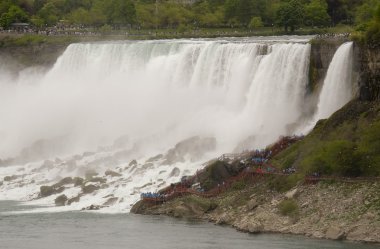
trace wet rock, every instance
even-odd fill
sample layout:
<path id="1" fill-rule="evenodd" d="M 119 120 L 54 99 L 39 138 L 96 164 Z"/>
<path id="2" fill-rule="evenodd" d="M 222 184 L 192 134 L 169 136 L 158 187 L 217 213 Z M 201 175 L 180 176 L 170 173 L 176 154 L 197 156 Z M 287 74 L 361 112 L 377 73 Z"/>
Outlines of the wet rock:
<path id="1" fill-rule="evenodd" d="M 103 207 L 99 205 L 95 205 L 93 204 L 89 206 L 81 209 L 83 210 L 81 211 L 89 210 L 90 211 L 95 210 L 99 210 Z"/>
<path id="2" fill-rule="evenodd" d="M 98 186 L 97 186 L 90 184 L 91 185 L 82 186 L 82 190 L 84 194 L 89 194 L 101 188 Z"/>
<path id="3" fill-rule="evenodd" d="M 80 186 L 84 183 L 84 179 L 80 177 L 75 177 L 73 180 L 74 186 L 77 187 L 75 186 Z"/>
<path id="4" fill-rule="evenodd" d="M 12 181 L 18 178 L 18 176 L 14 175 L 10 176 L 6 176 L 4 177 L 4 181 Z"/>
<path id="5" fill-rule="evenodd" d="M 103 205 L 104 206 L 109 206 L 113 205 L 118 201 L 118 197 L 112 197 L 108 199 Z"/>
<path id="6" fill-rule="evenodd" d="M 80 197 L 78 194 L 78 196 L 71 198 L 67 201 L 67 204 L 70 205 L 74 202 L 79 202 L 80 201 Z"/>
<path id="7" fill-rule="evenodd" d="M 101 177 L 94 177 L 90 179 L 89 178 L 88 182 L 99 183 L 105 183 L 107 180 Z"/>
<path id="8" fill-rule="evenodd" d="M 137 161 L 136 160 L 132 160 L 129 164 L 128 166 L 136 166 L 137 165 Z"/>
<path id="9" fill-rule="evenodd" d="M 65 206 L 65 205 L 68 200 L 67 196 L 63 194 L 63 195 L 58 196 L 55 200 L 55 205 L 58 206 Z"/>
<path id="10" fill-rule="evenodd" d="M 216 145 L 216 138 L 203 138 L 196 136 L 182 141 L 176 144 L 174 148 L 170 149 L 165 156 L 164 159 L 163 165 L 169 165 L 173 164 L 177 162 L 181 162 L 185 161 L 185 157 L 190 158 L 191 162 L 192 161 L 199 159 L 206 153 L 215 149 Z"/>
<path id="11" fill-rule="evenodd" d="M 341 229 L 339 227 L 331 226 L 326 232 L 326 238 L 329 239 L 336 240 L 340 240 L 344 239 L 345 235 L 345 232 Z"/>
<path id="12" fill-rule="evenodd" d="M 171 174 L 170 172 L 169 177 L 176 177 L 180 175 L 180 169 L 176 167 L 171 171 Z"/>
<path id="13" fill-rule="evenodd" d="M 57 183 L 53 185 L 54 188 L 58 188 L 65 185 L 72 184 L 73 182 L 73 178 L 70 177 L 66 177 L 64 178 Z"/>
<path id="14" fill-rule="evenodd" d="M 41 186 L 40 189 L 40 195 L 38 196 L 42 197 L 45 197 L 50 196 L 50 195 L 59 193 L 63 192 L 65 188 L 62 186 L 63 187 L 46 186 Z"/>
<path id="15" fill-rule="evenodd" d="M 107 170 L 106 172 L 105 170 L 105 175 L 108 176 L 115 177 L 119 177 L 123 175 L 121 174 L 111 170 Z"/>
<path id="16" fill-rule="evenodd" d="M 150 163 L 151 163 L 161 159 L 162 157 L 163 159 L 163 155 L 161 154 L 159 154 L 155 156 L 150 158 L 145 162 Z"/>

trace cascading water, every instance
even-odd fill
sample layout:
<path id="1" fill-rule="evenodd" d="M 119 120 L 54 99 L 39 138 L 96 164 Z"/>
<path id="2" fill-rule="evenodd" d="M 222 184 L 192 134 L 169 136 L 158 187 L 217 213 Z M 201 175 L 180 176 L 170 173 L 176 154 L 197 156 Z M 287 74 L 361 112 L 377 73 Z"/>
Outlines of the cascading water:
<path id="1" fill-rule="evenodd" d="M 336 52 L 329 67 L 320 95 L 318 106 L 318 110 L 316 116 L 316 120 L 327 118 L 334 112 L 342 107 L 353 98 L 353 81 L 352 83 L 353 76 L 352 74 L 353 70 L 353 44 L 351 41 L 340 46 Z"/>
<path id="2" fill-rule="evenodd" d="M 90 168 L 101 174 L 108 169 L 117 170 L 121 175 L 117 181 L 109 179 L 108 186 L 100 189 L 92 195 L 81 196 L 81 202 L 71 204 L 70 209 L 77 209 L 92 204 L 102 204 L 104 195 L 118 197 L 116 204 L 105 210 L 112 211 L 127 211 L 142 191 L 153 191 L 171 182 L 178 181 L 181 176 L 194 173 L 200 167 L 201 163 L 222 153 L 262 147 L 276 140 L 282 135 L 291 135 L 298 129 L 297 124 L 302 118 L 308 75 L 310 46 L 307 41 L 251 40 L 238 39 L 234 40 L 195 40 L 116 42 L 81 44 L 71 44 L 49 72 L 21 78 L 15 84 L 1 79 L 0 104 L 0 157 L 15 156 L 24 148 L 33 145 L 21 153 L 25 160 L 31 160 L 62 157 L 53 161 L 38 162 L 12 167 L 0 168 L 0 174 L 9 175 L 19 171 L 30 172 L 23 175 L 24 187 L 17 187 L 11 183 L 0 186 L 0 199 L 30 199 L 36 197 L 40 185 L 52 184 L 64 176 L 83 176 Z M 74 197 L 81 193 L 81 188 L 69 188 L 64 193 L 69 197 Z M 36 203 L 54 203 L 54 195 L 34 202 Z M 80 155 L 83 151 L 94 151 Z M 138 161 L 129 163 L 133 158 Z"/>

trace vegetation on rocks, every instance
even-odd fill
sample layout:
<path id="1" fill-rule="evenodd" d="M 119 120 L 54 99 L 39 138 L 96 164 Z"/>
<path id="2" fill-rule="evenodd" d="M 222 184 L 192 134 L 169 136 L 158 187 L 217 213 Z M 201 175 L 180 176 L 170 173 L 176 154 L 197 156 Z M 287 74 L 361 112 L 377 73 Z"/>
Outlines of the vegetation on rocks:
<path id="1" fill-rule="evenodd" d="M 295 167 L 300 174 L 307 175 L 314 173 L 318 173 L 326 175 L 345 176 L 380 176 L 380 102 L 362 102 L 354 100 L 333 115 L 330 119 L 319 121 L 314 130 L 301 141 L 293 145 L 275 157 L 273 163 L 282 168 Z"/>

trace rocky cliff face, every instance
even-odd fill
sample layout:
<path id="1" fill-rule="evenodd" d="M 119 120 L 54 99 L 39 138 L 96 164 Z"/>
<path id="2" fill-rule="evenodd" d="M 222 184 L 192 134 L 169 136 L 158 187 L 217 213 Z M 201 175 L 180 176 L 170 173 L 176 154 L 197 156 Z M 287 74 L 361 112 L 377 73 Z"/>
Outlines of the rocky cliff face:
<path id="1" fill-rule="evenodd" d="M 365 46 L 355 46 L 355 54 L 358 59 L 359 79 L 358 83 L 360 92 L 360 100 L 367 101 L 372 101 L 380 99 L 380 48 L 369 48 Z"/>
<path id="2" fill-rule="evenodd" d="M 310 67 L 309 70 L 309 91 L 313 91 L 319 88 L 322 84 L 327 72 L 329 66 L 335 53 L 339 46 L 349 40 L 343 39 L 316 39 L 311 41 Z"/>
<path id="3" fill-rule="evenodd" d="M 52 66 L 60 55 L 64 52 L 66 48 L 69 44 L 37 44 L 39 45 L 24 46 L 4 47 L 0 48 L 0 57 L 1 61 L 6 62 L 8 68 L 16 73 L 28 67 L 48 67 Z"/>

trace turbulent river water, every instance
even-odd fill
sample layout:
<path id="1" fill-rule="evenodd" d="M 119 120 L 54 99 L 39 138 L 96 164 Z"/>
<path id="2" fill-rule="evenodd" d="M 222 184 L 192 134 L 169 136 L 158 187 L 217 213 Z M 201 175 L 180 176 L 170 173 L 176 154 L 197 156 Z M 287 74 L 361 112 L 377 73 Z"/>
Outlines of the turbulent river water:
<path id="1" fill-rule="evenodd" d="M 217 226 L 205 222 L 190 221 L 161 217 L 149 217 L 127 214 L 113 214 L 115 215 L 78 212 L 20 214 L 16 215 L 7 212 L 18 210 L 24 210 L 31 207 L 25 206 L 19 206 L 17 202 L 2 201 L 0 205 L 0 249 L 65 249 L 69 248 L 76 249 L 118 249 L 122 248 L 137 249 L 151 248 L 164 249 L 192 248 L 203 249 L 249 249 L 374 249 L 378 246 L 310 239 L 298 236 L 278 235 L 251 235 L 238 232 L 232 228 Z"/>

